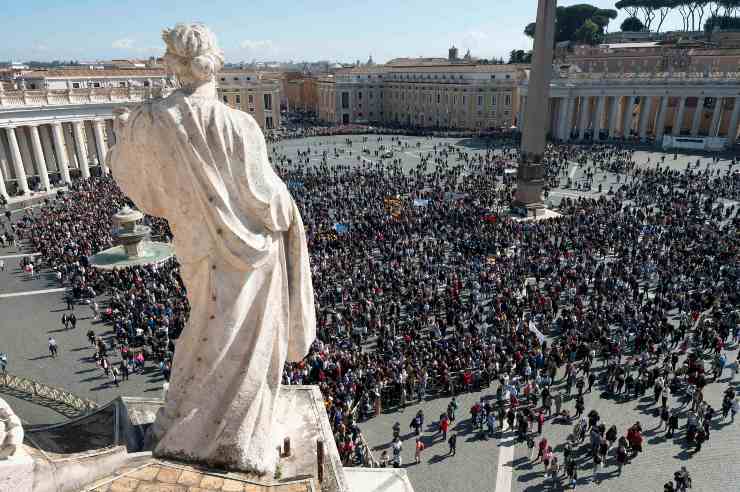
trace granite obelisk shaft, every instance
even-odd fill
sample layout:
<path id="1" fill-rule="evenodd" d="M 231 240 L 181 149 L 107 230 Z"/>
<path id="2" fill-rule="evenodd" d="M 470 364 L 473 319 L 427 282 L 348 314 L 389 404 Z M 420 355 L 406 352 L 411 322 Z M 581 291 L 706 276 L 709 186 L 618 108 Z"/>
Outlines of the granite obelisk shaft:
<path id="1" fill-rule="evenodd" d="M 549 87 L 551 78 L 555 29 L 556 0 L 538 0 L 538 4 L 533 52 L 528 88 L 521 147 L 521 155 L 518 172 L 518 181 L 514 204 L 530 208 L 542 207 L 542 192 L 544 181 L 543 155 L 545 150 L 547 125 L 549 117 Z"/>

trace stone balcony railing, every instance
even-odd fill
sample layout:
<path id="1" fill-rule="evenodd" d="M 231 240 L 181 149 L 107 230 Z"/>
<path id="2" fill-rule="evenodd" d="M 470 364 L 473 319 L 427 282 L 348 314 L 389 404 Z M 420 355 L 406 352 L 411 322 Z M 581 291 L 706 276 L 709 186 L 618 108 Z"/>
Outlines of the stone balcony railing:
<path id="1" fill-rule="evenodd" d="M 602 72 L 584 73 L 554 74 L 553 82 L 566 82 L 571 81 L 586 82 L 590 81 L 595 83 L 602 82 L 617 83 L 621 82 L 628 83 L 640 82 L 651 83 L 678 83 L 687 82 L 694 83 L 699 82 L 736 84 L 740 76 L 740 72 L 643 72 L 628 73 L 616 72 Z"/>
<path id="2" fill-rule="evenodd" d="M 128 88 L 101 88 L 54 90 L 17 90 L 0 92 L 0 108 L 36 107 L 114 103 L 137 102 L 152 98 L 162 97 L 167 89 L 156 87 L 130 87 Z"/>

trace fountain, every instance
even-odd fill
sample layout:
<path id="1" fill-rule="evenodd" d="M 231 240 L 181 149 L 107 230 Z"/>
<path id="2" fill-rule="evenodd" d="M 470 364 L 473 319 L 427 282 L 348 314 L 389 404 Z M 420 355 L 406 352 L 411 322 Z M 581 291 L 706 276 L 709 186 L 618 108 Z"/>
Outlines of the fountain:
<path id="1" fill-rule="evenodd" d="M 173 247 L 167 243 L 149 241 L 151 231 L 150 227 L 138 223 L 144 218 L 144 214 L 127 206 L 113 216 L 114 229 L 113 234 L 115 246 L 100 252 L 88 258 L 91 266 L 103 269 L 123 268 L 137 265 L 158 264 L 174 256 Z"/>

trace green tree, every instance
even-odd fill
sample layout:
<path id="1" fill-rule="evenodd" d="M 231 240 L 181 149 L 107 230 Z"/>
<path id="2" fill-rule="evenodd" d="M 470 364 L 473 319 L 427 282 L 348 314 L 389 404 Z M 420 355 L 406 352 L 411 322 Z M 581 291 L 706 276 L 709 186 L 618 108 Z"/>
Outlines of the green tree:
<path id="1" fill-rule="evenodd" d="M 531 63 L 532 55 L 531 51 L 517 50 L 512 50 L 510 53 L 509 64 L 527 63 Z"/>
<path id="2" fill-rule="evenodd" d="M 599 44 L 603 40 L 604 34 L 596 23 L 589 19 L 585 21 L 575 33 L 575 39 L 576 41 L 584 44 L 593 45 Z"/>
<path id="3" fill-rule="evenodd" d="M 598 43 L 602 39 L 609 22 L 617 17 L 616 10 L 608 9 L 604 9 L 588 4 L 578 4 L 565 7 L 558 7 L 556 11 L 556 25 L 555 42 L 570 41 L 578 41 L 582 39 L 589 39 L 593 42 Z M 524 28 L 524 34 L 530 37 L 534 37 L 535 31 L 535 23 L 530 23 Z M 583 26 L 589 20 L 593 25 Z M 594 26 L 599 36 L 593 34 Z M 579 36 L 575 34 L 580 30 Z"/>
<path id="4" fill-rule="evenodd" d="M 626 32 L 639 32 L 645 30 L 645 26 L 639 18 L 635 17 L 627 17 L 622 23 L 620 27 L 621 31 Z"/>

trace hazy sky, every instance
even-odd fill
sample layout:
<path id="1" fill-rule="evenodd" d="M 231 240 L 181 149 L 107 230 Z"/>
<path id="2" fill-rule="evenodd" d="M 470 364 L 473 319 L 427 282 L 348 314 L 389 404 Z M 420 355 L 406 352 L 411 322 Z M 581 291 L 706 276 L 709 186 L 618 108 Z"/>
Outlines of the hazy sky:
<path id="1" fill-rule="evenodd" d="M 0 60 L 101 59 L 158 55 L 162 53 L 161 28 L 180 22 L 200 21 L 207 24 L 216 32 L 228 61 L 256 60 L 314 60 L 365 61 L 370 53 L 378 63 L 400 56 L 446 56 L 447 48 L 454 42 L 462 54 L 468 49 L 477 57 L 505 57 L 513 49 L 531 49 L 531 41 L 522 34 L 523 27 L 536 17 L 536 0 L 313 0 L 63 0 L 26 0 L 4 2 L 0 23 L 4 40 L 0 48 Z M 592 0 L 591 4 L 613 9 L 614 0 Z M 620 18 L 610 24 L 610 31 L 616 31 L 625 15 L 620 12 Z M 666 22 L 666 26 L 681 24 L 677 14 Z M 559 6 L 585 2 L 576 0 L 559 0 Z"/>

